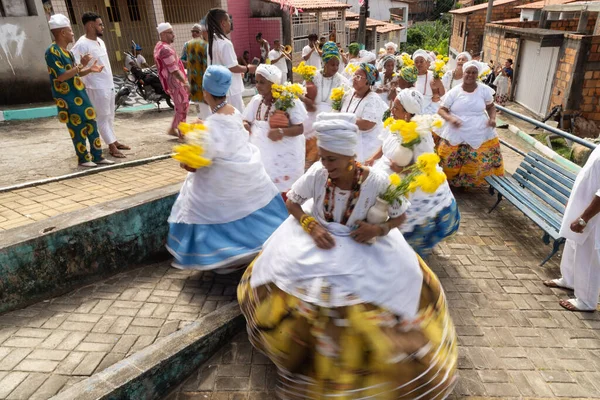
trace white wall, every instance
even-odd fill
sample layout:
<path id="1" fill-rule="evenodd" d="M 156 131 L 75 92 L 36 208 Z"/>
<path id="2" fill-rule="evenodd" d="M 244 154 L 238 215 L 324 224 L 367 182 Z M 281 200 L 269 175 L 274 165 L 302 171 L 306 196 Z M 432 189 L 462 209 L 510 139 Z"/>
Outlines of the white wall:
<path id="1" fill-rule="evenodd" d="M 408 26 L 408 3 L 398 2 L 400 1 L 384 0 L 371 0 L 369 4 L 370 18 L 383 21 L 389 22 L 390 18 L 390 8 L 406 8 L 404 15 L 404 20 L 401 24 L 406 27 Z M 356 13 L 360 12 L 359 0 L 344 0 L 343 2 L 352 6 L 349 10 Z M 406 42 L 406 29 L 401 32 L 400 39 L 401 42 Z"/>

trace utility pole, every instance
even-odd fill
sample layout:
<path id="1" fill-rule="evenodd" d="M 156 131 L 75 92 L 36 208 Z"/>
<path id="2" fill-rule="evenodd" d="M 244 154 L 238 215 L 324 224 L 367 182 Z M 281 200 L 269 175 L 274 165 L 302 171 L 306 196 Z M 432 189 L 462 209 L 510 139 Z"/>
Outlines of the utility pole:
<path id="1" fill-rule="evenodd" d="M 366 37 L 367 19 L 369 16 L 369 0 L 364 0 L 362 5 L 360 9 L 359 18 L 359 24 L 357 40 L 358 43 L 366 47 Z"/>
<path id="2" fill-rule="evenodd" d="M 488 0 L 488 4 L 486 18 L 486 23 L 490 23 L 491 22 L 493 7 L 493 0 Z"/>

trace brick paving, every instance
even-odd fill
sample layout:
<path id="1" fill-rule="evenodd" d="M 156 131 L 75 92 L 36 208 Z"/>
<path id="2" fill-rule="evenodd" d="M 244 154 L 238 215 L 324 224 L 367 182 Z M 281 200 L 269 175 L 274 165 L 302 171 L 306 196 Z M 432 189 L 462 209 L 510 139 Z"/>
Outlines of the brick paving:
<path id="1" fill-rule="evenodd" d="M 538 265 L 551 249 L 541 241 L 541 231 L 506 201 L 492 214 L 486 213 L 495 200 L 485 192 L 475 190 L 456 194 L 462 216 L 460 231 L 455 236 L 437 247 L 427 261 L 442 280 L 459 338 L 459 357 L 460 379 L 452 398 L 548 399 L 553 398 L 600 398 L 600 313 L 572 313 L 562 309 L 556 301 L 567 293 L 560 290 L 547 288 L 540 281 L 559 275 L 559 255 L 542 267 Z M 169 400 L 213 400 L 272 399 L 276 373 L 274 366 L 252 348 L 243 332 L 165 398 Z"/>
<path id="2" fill-rule="evenodd" d="M 0 315 L 0 399 L 47 399 L 77 382 L 116 363 L 129 355 L 150 345 L 158 339 L 175 331 L 220 307 L 235 301 L 235 291 L 240 275 L 222 276 L 194 271 L 172 269 L 167 261 L 122 273 L 92 285 L 86 286 L 60 297 L 38 303 L 23 309 Z"/>
<path id="3" fill-rule="evenodd" d="M 183 181 L 187 172 L 180 168 L 178 163 L 171 159 L 167 159 L 137 166 L 112 170 L 95 174 L 2 193 L 0 193 L 0 232 L 25 225 L 57 215 L 89 207 L 98 204 Z"/>

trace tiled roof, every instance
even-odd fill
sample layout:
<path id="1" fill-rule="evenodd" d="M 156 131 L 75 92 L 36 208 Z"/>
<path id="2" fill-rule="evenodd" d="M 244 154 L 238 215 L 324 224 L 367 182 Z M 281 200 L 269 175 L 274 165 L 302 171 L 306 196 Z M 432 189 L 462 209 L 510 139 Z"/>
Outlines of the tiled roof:
<path id="1" fill-rule="evenodd" d="M 557 4 L 566 4 L 574 2 L 576 0 L 541 0 L 543 1 L 539 1 L 532 3 L 517 6 L 514 8 L 521 9 L 543 9 L 546 5 Z"/>
<path id="2" fill-rule="evenodd" d="M 351 5 L 332 0 L 268 0 L 263 0 L 263 1 L 280 5 L 291 6 L 297 9 L 305 11 L 314 10 L 341 9 L 348 8 L 352 6 Z"/>
<path id="3" fill-rule="evenodd" d="M 367 28 L 380 26 L 384 26 L 388 23 L 385 22 L 369 18 L 367 18 L 367 25 L 365 26 L 369 27 Z M 346 26 L 350 29 L 358 29 L 359 25 L 359 21 L 347 21 Z"/>
<path id="4" fill-rule="evenodd" d="M 520 18 L 518 17 L 514 17 L 516 18 L 504 19 L 505 20 L 492 21 L 492 23 L 496 24 L 511 23 L 520 22 Z"/>
<path id="5" fill-rule="evenodd" d="M 386 33 L 394 31 L 399 31 L 405 29 L 405 27 L 401 25 L 391 23 L 387 23 L 383 26 L 379 26 L 375 29 L 379 33 Z"/>
<path id="6" fill-rule="evenodd" d="M 449 13 L 456 14 L 466 14 L 481 10 L 486 10 L 488 6 L 488 2 L 468 7 L 461 8 L 449 11 L 451 12 Z M 516 0 L 494 0 L 493 7 L 494 7 L 514 2 L 516 2 Z"/>
<path id="7" fill-rule="evenodd" d="M 353 12 L 349 10 L 347 11 L 346 12 L 346 19 L 349 20 L 354 19 L 358 19 L 360 15 L 361 14 Z"/>

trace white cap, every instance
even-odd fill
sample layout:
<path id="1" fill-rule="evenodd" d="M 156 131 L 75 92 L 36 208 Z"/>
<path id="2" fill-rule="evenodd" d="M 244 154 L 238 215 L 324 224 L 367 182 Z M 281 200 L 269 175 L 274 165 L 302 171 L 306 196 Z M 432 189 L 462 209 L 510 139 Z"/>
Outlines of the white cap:
<path id="1" fill-rule="evenodd" d="M 55 14 L 50 17 L 48 24 L 49 23 L 50 30 L 60 29 L 63 28 L 70 27 L 71 25 L 69 20 L 65 15 L 61 14 Z"/>
<path id="2" fill-rule="evenodd" d="M 355 156 L 356 150 L 358 143 L 358 128 L 356 124 L 356 115 L 349 113 L 327 113 L 323 112 L 317 116 L 317 120 L 313 125 L 317 137 L 318 147 L 322 148 L 333 153 L 349 156 Z"/>
<path id="3" fill-rule="evenodd" d="M 158 25 L 157 28 L 158 33 L 160 34 L 170 29 L 173 29 L 171 24 L 167 22 L 163 22 Z"/>

